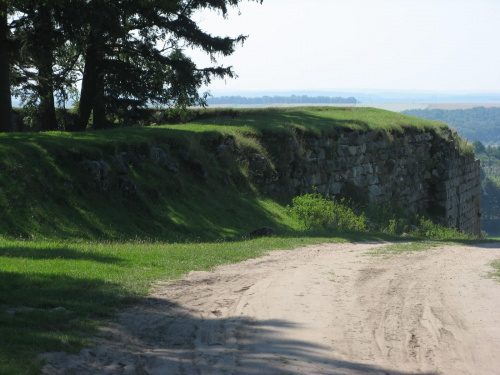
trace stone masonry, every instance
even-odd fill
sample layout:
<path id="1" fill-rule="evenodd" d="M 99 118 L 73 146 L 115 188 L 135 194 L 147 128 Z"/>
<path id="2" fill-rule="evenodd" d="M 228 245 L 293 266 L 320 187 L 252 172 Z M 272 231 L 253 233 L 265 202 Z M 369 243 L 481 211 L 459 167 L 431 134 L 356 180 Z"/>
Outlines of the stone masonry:
<path id="1" fill-rule="evenodd" d="M 276 160 L 286 160 L 272 170 L 269 165 L 267 173 L 260 173 L 261 178 L 260 185 L 267 191 L 283 191 L 295 195 L 311 192 L 314 186 L 320 193 L 352 197 L 355 200 L 361 200 L 371 205 L 377 204 L 392 203 L 409 212 L 416 213 L 426 211 L 433 215 L 435 219 L 445 225 L 469 233 L 480 234 L 480 166 L 473 154 L 461 155 L 451 133 L 448 140 L 428 132 L 409 132 L 389 134 L 385 132 L 366 132 L 350 131 L 331 138 L 296 137 L 285 140 L 271 140 L 277 147 L 280 157 L 271 157 Z"/>

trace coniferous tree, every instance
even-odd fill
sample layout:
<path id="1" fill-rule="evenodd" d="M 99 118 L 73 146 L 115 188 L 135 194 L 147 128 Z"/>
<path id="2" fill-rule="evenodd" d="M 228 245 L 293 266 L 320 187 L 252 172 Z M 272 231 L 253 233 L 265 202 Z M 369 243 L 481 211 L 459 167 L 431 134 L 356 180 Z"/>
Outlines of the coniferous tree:
<path id="1" fill-rule="evenodd" d="M 10 83 L 10 59 L 9 36 L 10 33 L 8 24 L 7 13 L 7 3 L 3 1 L 0 1 L 0 132 L 8 132 L 13 130 L 12 107 Z"/>
<path id="2" fill-rule="evenodd" d="M 101 0 L 94 0 L 88 3 L 87 11 L 89 30 L 84 54 L 85 66 L 82 81 L 82 89 L 78 111 L 78 122 L 75 130 L 85 130 L 92 111 L 95 128 L 106 127 L 105 114 L 116 114 L 122 118 L 150 104 L 187 106 L 195 104 L 205 104 L 205 98 L 199 95 L 198 90 L 203 83 L 208 83 L 214 77 L 234 77 L 231 67 L 214 66 L 200 69 L 181 49 L 186 45 L 202 49 L 213 57 L 218 54 L 229 55 L 234 52 L 236 45 L 244 41 L 245 36 L 229 37 L 217 37 L 201 30 L 192 18 L 195 12 L 207 8 L 221 12 L 225 17 L 229 6 L 237 6 L 241 0 L 213 0 L 195 1 L 177 0 L 173 1 L 155 0 L 147 2 L 134 0 L 113 3 Z"/>
<path id="3" fill-rule="evenodd" d="M 245 40 L 245 36 L 227 37 L 214 36 L 200 29 L 193 19 L 194 13 L 204 9 L 211 9 L 221 13 L 225 17 L 230 6 L 237 7 L 242 0 L 71 0 L 0 0 L 2 14 L 9 14 L 10 26 L 5 15 L 1 20 L 0 31 L 0 54 L 8 50 L 2 43 L 12 34 L 12 60 L 5 58 L 0 65 L 1 98 L 11 97 L 6 93 L 10 88 L 6 72 L 10 69 L 15 93 L 31 105 L 42 130 L 52 130 L 57 128 L 55 106 L 55 96 L 64 103 L 75 89 L 77 80 L 82 79 L 77 111 L 77 119 L 68 130 L 86 130 L 91 114 L 94 128 L 103 128 L 109 124 L 108 120 L 123 119 L 152 104 L 184 107 L 195 104 L 206 104 L 205 97 L 197 92 L 200 87 L 215 77 L 234 77 L 232 67 L 217 66 L 215 57 L 219 54 L 229 56 L 238 44 Z M 185 47 L 200 48 L 212 57 L 213 66 L 199 68 L 185 53 Z"/>
<path id="4" fill-rule="evenodd" d="M 64 26 L 72 25 L 66 18 L 67 9 L 73 7 L 74 1 L 54 0 L 39 1 L 35 0 L 10 0 L 11 27 L 13 32 L 13 56 L 12 65 L 14 93 L 23 99 L 24 104 L 31 109 L 33 119 L 38 122 L 40 130 L 54 130 L 58 128 L 56 117 L 55 104 L 56 96 L 64 101 L 67 97 L 67 91 L 73 88 L 77 79 L 76 66 L 80 53 L 74 47 L 74 35 L 67 32 Z"/>

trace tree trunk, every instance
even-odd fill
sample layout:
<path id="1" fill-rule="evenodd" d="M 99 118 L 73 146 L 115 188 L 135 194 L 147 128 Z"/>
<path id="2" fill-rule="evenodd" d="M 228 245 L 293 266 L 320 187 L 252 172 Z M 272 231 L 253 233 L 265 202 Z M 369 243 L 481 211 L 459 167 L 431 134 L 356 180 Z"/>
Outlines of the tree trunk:
<path id="1" fill-rule="evenodd" d="M 96 93 L 94 101 L 93 112 L 93 129 L 102 129 L 106 128 L 106 114 L 105 105 L 104 82 L 104 74 L 99 73 L 96 81 Z"/>
<path id="2" fill-rule="evenodd" d="M 94 123 L 97 115 L 98 123 L 104 115 L 104 107 L 100 108 L 96 111 L 94 107 L 98 98 L 97 97 L 101 92 L 101 85 L 103 93 L 104 88 L 100 81 L 103 80 L 103 73 L 101 68 L 104 57 L 104 45 L 105 43 L 102 30 L 102 21 L 100 16 L 97 14 L 90 26 L 90 30 L 88 44 L 85 56 L 85 65 L 82 80 L 82 85 L 79 104 L 77 111 L 77 122 L 72 130 L 77 131 L 84 131 L 87 127 L 90 116 L 94 109 Z"/>
<path id="3" fill-rule="evenodd" d="M 95 44 L 90 44 L 87 49 L 85 60 L 85 65 L 82 80 L 82 84 L 79 103 L 77 111 L 77 122 L 72 130 L 77 131 L 84 131 L 87 127 L 90 116 L 91 115 L 96 94 L 98 69 L 98 56 Z"/>
<path id="4" fill-rule="evenodd" d="M 53 68 L 54 50 L 52 37 L 53 35 L 53 24 L 50 7 L 41 3 L 38 8 L 38 13 L 35 20 L 35 25 L 36 40 L 44 43 L 37 46 L 36 56 L 36 64 L 39 75 L 38 81 L 40 101 L 39 110 L 39 119 L 41 123 L 41 131 L 57 130 L 57 124 L 55 108 L 54 93 Z"/>
<path id="5" fill-rule="evenodd" d="M 10 63 L 8 43 L 8 34 L 7 7 L 4 2 L 0 2 L 0 132 L 8 132 L 13 130 L 13 125 L 12 106 L 10 86 Z"/>

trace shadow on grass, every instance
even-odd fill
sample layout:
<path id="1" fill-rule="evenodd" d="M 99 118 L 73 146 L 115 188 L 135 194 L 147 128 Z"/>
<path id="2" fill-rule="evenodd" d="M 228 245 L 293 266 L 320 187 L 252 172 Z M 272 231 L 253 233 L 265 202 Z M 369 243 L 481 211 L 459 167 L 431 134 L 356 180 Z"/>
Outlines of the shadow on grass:
<path id="1" fill-rule="evenodd" d="M 411 373 L 386 368 L 379 366 L 339 359 L 330 354 L 335 348 L 299 338 L 302 327 L 290 321 L 279 319 L 257 320 L 245 316 L 231 317 L 223 319 L 199 317 L 199 313 L 164 299 L 146 298 L 141 305 L 132 309 L 127 309 L 121 313 L 119 323 L 113 326 L 113 332 L 102 345 L 84 350 L 78 357 L 68 362 L 66 354 L 52 353 L 43 356 L 49 365 L 59 373 L 99 374 L 103 370 L 120 372 L 141 373 L 203 374 L 226 373 L 246 375 L 271 374 L 302 374 L 301 370 L 308 369 L 324 374 L 342 374 L 352 370 L 358 373 L 379 373 L 397 375 L 406 375 Z"/>
<path id="2" fill-rule="evenodd" d="M 33 260 L 49 260 L 53 259 L 76 260 L 82 260 L 103 263 L 111 263 L 116 264 L 122 262 L 123 260 L 115 257 L 86 252 L 79 251 L 68 246 L 29 246 L 29 243 L 21 243 L 14 246 L 0 246 L 0 257 L 17 258 L 25 258 Z"/>
<path id="3" fill-rule="evenodd" d="M 62 275 L 50 275 L 38 273 L 21 274 L 12 272 L 0 272 L 0 374 L 39 374 L 39 366 L 35 358 L 38 353 L 49 351 L 78 351 L 83 347 L 84 337 L 94 330 L 98 320 L 111 317 L 115 308 L 131 302 L 138 301 L 119 285 L 93 279 L 70 277 Z"/>

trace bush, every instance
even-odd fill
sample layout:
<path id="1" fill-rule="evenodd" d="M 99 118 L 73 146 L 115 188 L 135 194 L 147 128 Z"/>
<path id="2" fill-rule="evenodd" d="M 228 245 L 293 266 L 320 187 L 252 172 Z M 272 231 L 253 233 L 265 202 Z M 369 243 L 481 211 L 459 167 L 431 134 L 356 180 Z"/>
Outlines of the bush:
<path id="1" fill-rule="evenodd" d="M 357 215 L 349 206 L 345 199 L 337 200 L 333 197 L 322 195 L 314 190 L 313 193 L 296 197 L 292 201 L 292 206 L 287 206 L 288 213 L 296 217 L 303 222 L 304 228 L 309 229 L 360 230 L 378 231 L 393 235 L 409 235 L 421 238 L 445 240 L 459 240 L 476 239 L 477 236 L 461 232 L 454 228 L 450 228 L 434 223 L 431 219 L 418 215 L 410 215 L 410 217 L 403 217 L 401 210 L 390 204 L 380 206 L 370 209 L 369 220 L 364 213 Z"/>
<path id="2" fill-rule="evenodd" d="M 287 206 L 288 212 L 303 221 L 304 225 L 306 229 L 327 229 L 350 230 L 366 230 L 365 219 L 365 215 L 357 215 L 348 206 L 344 199 L 338 201 L 328 196 L 325 197 L 315 191 L 312 193 L 294 198 L 292 202 L 292 206 Z"/>
<path id="3" fill-rule="evenodd" d="M 449 228 L 435 223 L 430 220 L 423 217 L 419 217 L 419 222 L 418 229 L 410 233 L 414 236 L 421 237 L 430 239 L 449 240 L 459 240 L 476 239 L 476 236 L 462 232 L 454 228 Z"/>

